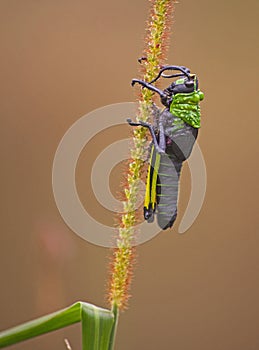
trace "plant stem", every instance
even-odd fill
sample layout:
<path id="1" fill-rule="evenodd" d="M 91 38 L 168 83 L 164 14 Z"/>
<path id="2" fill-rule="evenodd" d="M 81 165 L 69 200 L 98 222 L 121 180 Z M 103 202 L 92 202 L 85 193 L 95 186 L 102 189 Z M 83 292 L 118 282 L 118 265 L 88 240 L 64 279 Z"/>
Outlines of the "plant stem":
<path id="1" fill-rule="evenodd" d="M 113 327 L 111 333 L 109 346 L 108 350 L 113 350 L 114 348 L 116 335 L 117 329 L 118 320 L 119 316 L 119 312 L 118 308 L 116 304 L 114 304 L 111 311 L 113 312 L 114 316 L 114 322 Z"/>
<path id="2" fill-rule="evenodd" d="M 133 133 L 133 148 L 131 151 L 131 160 L 128 167 L 124 192 L 125 193 L 124 212 L 120 219 L 120 225 L 118 231 L 117 246 L 114 250 L 113 255 L 111 278 L 109 292 L 109 300 L 112 308 L 124 309 L 127 305 L 131 281 L 134 257 L 134 247 L 133 249 L 136 222 L 137 220 L 135 208 L 144 161 L 145 147 L 147 142 L 146 129 L 141 127 L 135 129 Z M 145 59 L 143 60 L 142 73 L 144 80 L 149 81 L 153 79 L 157 74 L 164 59 L 167 48 L 167 41 L 169 30 L 169 23 L 171 19 L 173 0 L 151 0 L 151 10 L 149 18 L 146 39 L 146 48 L 143 56 Z M 141 89 L 141 94 L 139 100 L 139 114 L 137 118 L 144 121 L 148 120 L 153 101 L 153 93 L 146 89 Z"/>

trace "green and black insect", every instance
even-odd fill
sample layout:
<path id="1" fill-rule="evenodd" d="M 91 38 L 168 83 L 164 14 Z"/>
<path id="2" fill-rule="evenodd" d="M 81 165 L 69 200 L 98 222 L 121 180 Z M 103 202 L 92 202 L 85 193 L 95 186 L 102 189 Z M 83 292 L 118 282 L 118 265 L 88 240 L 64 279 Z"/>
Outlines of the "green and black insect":
<path id="1" fill-rule="evenodd" d="M 189 69 L 183 66 L 164 66 L 160 70 L 156 78 L 149 82 L 137 79 L 132 79 L 132 86 L 138 84 L 158 94 L 165 108 L 161 110 L 155 104 L 153 110 L 153 124 L 140 121 L 134 122 L 130 119 L 126 120 L 131 126 L 138 126 L 147 127 L 151 133 L 152 141 L 149 166 L 146 183 L 146 191 L 144 205 L 144 218 L 149 222 L 154 222 L 154 214 L 156 214 L 159 227 L 164 230 L 168 228 L 172 227 L 177 215 L 178 190 L 180 174 L 183 162 L 189 157 L 197 137 L 200 126 L 200 110 L 199 103 L 204 97 L 198 86 L 198 79 L 195 74 L 191 74 Z M 161 90 L 153 85 L 159 78 L 173 79 L 173 81 L 166 89 Z"/>

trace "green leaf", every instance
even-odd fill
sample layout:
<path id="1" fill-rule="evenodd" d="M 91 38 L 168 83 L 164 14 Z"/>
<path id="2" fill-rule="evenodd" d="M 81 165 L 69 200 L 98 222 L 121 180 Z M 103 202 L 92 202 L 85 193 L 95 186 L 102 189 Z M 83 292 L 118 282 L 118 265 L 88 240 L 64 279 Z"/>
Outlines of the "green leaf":
<path id="1" fill-rule="evenodd" d="M 14 344 L 36 336 L 56 330 L 81 321 L 82 319 L 83 346 L 83 350 L 104 350 L 108 349 L 111 332 L 113 328 L 114 319 L 114 315 L 112 311 L 100 308 L 90 304 L 82 302 L 77 302 L 69 307 L 42 317 L 7 330 L 0 333 L 0 348 Z"/>
<path id="2" fill-rule="evenodd" d="M 114 321 L 114 314 L 110 311 L 103 309 L 97 308 L 96 306 L 88 304 L 84 304 L 82 307 L 82 338 L 83 350 L 108 350 L 110 343 L 110 338 L 112 333 Z"/>

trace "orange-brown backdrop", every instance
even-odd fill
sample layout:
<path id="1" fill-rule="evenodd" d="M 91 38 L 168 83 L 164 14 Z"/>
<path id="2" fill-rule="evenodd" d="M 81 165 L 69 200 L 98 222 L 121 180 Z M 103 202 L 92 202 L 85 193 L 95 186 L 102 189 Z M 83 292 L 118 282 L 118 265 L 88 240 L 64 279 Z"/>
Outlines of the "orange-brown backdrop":
<path id="1" fill-rule="evenodd" d="M 109 250 L 85 242 L 67 228 L 60 216 L 54 201 L 51 183 L 52 162 L 58 143 L 68 128 L 84 114 L 107 104 L 134 100 L 136 96 L 129 83 L 136 76 L 138 67 L 137 59 L 142 53 L 144 32 L 148 11 L 148 1 L 30 0 L 2 0 L 0 4 L 1 134 L 1 248 L 0 328 L 4 329 L 66 306 L 77 300 L 85 300 L 105 307 L 104 300 Z M 208 184 L 205 202 L 198 218 L 185 235 L 177 235 L 177 228 L 189 199 L 190 183 L 188 167 L 184 166 L 179 207 L 179 217 L 172 231 L 163 232 L 154 239 L 139 247 L 129 310 L 121 315 L 116 349 L 239 350 L 259 348 L 259 282 L 258 155 L 258 67 L 256 45 L 258 37 L 258 0 L 230 1 L 184 0 L 177 4 L 168 63 L 188 66 L 198 73 L 205 99 L 202 105 L 202 129 L 198 138 L 207 164 Z M 117 139 L 128 137 L 129 127 L 111 130 L 97 138 L 98 144 L 90 143 L 80 157 L 77 172 L 77 184 L 81 199 L 86 207 L 91 203 L 91 211 L 99 213 L 105 223 L 112 223 L 111 214 L 96 203 L 89 187 L 90 165 L 103 147 Z M 68 338 L 74 350 L 80 349 L 80 326 L 75 326 L 14 346 L 13 349 L 65 349 L 63 338 Z M 110 183 L 115 193 L 119 179 L 119 171 L 115 169 Z"/>

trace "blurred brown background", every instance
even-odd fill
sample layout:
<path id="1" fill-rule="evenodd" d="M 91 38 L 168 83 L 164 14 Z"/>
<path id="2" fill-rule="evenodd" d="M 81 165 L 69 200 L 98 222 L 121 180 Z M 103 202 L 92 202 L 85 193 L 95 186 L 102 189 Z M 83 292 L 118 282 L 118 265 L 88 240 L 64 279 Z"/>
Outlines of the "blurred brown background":
<path id="1" fill-rule="evenodd" d="M 58 143 L 68 128 L 83 115 L 99 107 L 116 102 L 134 101 L 135 94 L 130 85 L 131 78 L 136 77 L 138 67 L 137 58 L 142 54 L 144 30 L 149 6 L 148 1 L 28 0 L 0 0 L 1 70 L 1 214 L 1 250 L 0 327 L 4 329 L 66 306 L 77 300 L 83 300 L 104 306 L 109 250 L 85 242 L 68 229 L 60 216 L 54 201 L 51 183 L 52 162 Z M 186 165 L 183 172 L 178 219 L 173 230 L 164 232 L 138 248 L 138 261 L 131 293 L 130 309 L 121 315 L 116 348 L 125 350 L 140 349 L 254 350 L 259 348 L 259 284 L 258 153 L 258 48 L 258 0 L 226 1 L 185 0 L 177 4 L 168 63 L 188 66 L 198 74 L 205 99 L 202 103 L 202 129 L 198 138 L 207 164 L 208 184 L 205 202 L 198 218 L 186 234 L 178 236 L 177 229 L 189 199 L 190 185 L 189 171 Z M 90 200 L 92 210 L 98 212 L 102 209 L 94 200 L 89 183 L 89 165 L 103 148 L 114 140 L 127 137 L 130 128 L 126 127 L 108 131 L 97 138 L 98 144 L 90 143 L 83 152 L 78 163 L 77 182 L 80 196 L 86 207 Z M 80 325 L 75 326 L 13 346 L 13 349 L 65 349 L 64 338 L 68 338 L 74 350 L 80 349 Z M 119 171 L 115 171 L 111 186 L 115 192 L 119 177 Z M 101 216 L 105 222 L 112 222 L 111 212 L 103 211 Z"/>

